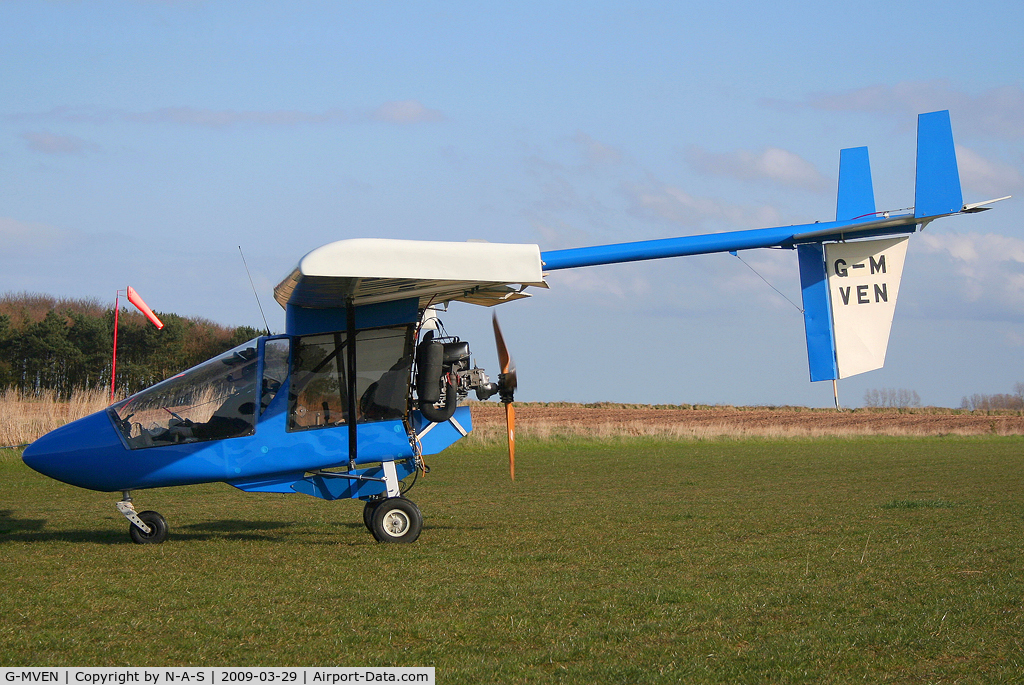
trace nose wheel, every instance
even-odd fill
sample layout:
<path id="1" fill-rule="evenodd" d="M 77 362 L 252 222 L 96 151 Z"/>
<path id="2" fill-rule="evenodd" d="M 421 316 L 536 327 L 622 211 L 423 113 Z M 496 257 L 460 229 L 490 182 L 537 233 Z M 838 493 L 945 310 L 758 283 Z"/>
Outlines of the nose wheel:
<path id="1" fill-rule="evenodd" d="M 129 533 L 133 542 L 137 544 L 158 544 L 164 542 L 168 533 L 168 529 L 166 521 L 162 515 L 155 511 L 143 511 L 137 515 L 150 529 L 149 533 L 144 532 L 143 530 L 133 523 L 129 526 Z"/>
<path id="2" fill-rule="evenodd" d="M 153 511 L 136 512 L 129 492 L 125 491 L 123 499 L 116 506 L 120 513 L 126 517 L 130 523 L 129 534 L 133 542 L 137 544 L 159 544 L 165 541 L 168 533 L 168 529 L 166 521 L 160 513 Z"/>

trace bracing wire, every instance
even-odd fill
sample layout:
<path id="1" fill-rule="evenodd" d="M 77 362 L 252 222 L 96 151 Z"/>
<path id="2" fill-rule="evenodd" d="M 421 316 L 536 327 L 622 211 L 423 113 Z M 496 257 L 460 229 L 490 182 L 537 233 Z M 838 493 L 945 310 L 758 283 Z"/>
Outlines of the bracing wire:
<path id="1" fill-rule="evenodd" d="M 730 251 L 730 253 L 738 259 L 771 288 L 792 305 L 802 314 L 804 310 L 762 276 L 759 272 L 739 256 L 737 251 Z"/>
<path id="2" fill-rule="evenodd" d="M 268 336 L 271 334 L 264 311 L 253 282 L 249 271 L 247 265 L 241 246 L 238 246 L 239 251 L 252 289 L 262 316 Z"/>

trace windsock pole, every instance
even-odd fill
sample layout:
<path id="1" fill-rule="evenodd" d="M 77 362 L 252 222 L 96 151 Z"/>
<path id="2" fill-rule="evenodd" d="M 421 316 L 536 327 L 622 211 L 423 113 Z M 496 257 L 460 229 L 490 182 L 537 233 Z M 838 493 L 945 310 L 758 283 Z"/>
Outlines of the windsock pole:
<path id="1" fill-rule="evenodd" d="M 127 298 L 158 330 L 163 328 L 164 324 L 160 320 L 132 287 L 128 286 L 126 292 Z M 113 339 L 113 349 L 110 402 L 113 403 L 116 383 L 116 365 L 117 343 L 119 312 L 119 296 L 123 291 L 118 290 L 115 299 L 115 317 Z"/>
<path id="2" fill-rule="evenodd" d="M 117 338 L 118 334 L 119 306 L 119 296 L 122 291 L 117 291 L 115 298 L 115 316 L 113 338 L 113 349 L 112 366 L 110 390 L 110 401 L 112 405 L 114 400 L 116 373 Z"/>

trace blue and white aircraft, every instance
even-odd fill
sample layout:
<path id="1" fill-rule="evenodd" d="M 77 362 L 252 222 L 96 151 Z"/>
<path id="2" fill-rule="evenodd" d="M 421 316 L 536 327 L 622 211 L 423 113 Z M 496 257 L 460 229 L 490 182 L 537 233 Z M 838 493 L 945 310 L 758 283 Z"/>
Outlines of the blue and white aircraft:
<path id="1" fill-rule="evenodd" d="M 128 519 L 131 539 L 137 543 L 161 543 L 169 531 L 160 513 L 134 510 L 132 491 L 219 481 L 252 493 L 300 493 L 328 500 L 363 500 L 364 523 L 379 542 L 415 542 L 423 527 L 420 509 L 404 495 L 426 468 L 424 458 L 443 450 L 473 430 L 469 408 L 458 404 L 472 391 L 481 401 L 497 394 L 506 407 L 511 475 L 514 479 L 514 415 L 515 367 L 494 321 L 501 368 L 495 383 L 482 369 L 471 367 L 469 343 L 446 334 L 436 314 L 451 301 L 492 306 L 528 296 L 526 288 L 546 288 L 545 272 L 605 264 L 761 248 L 797 249 L 811 381 L 841 378 L 882 366 L 908 237 L 940 217 L 983 211 L 992 201 L 964 205 L 948 111 L 919 116 L 915 202 L 912 214 L 876 210 L 866 147 L 842 150 L 835 221 L 541 252 L 537 245 L 358 239 L 329 243 L 307 254 L 275 290 L 275 298 L 286 310 L 285 334 L 262 336 L 40 438 L 24 450 L 23 461 L 36 471 L 69 484 L 98 491 L 124 493 L 116 508 Z"/>

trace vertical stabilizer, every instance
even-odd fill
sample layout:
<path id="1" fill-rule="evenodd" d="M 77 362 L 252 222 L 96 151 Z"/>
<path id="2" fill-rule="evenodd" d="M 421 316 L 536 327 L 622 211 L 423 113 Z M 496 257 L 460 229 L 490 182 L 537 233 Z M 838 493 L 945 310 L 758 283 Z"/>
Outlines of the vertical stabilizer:
<path id="1" fill-rule="evenodd" d="M 875 205 L 868 153 L 868 147 L 841 149 L 840 156 L 839 181 L 836 220 L 841 221 L 864 217 L 875 214 Z"/>
<path id="2" fill-rule="evenodd" d="M 812 382 L 838 378 L 830 302 L 823 243 L 799 244 L 797 247 L 810 378 Z"/>
<path id="3" fill-rule="evenodd" d="M 948 110 L 919 115 L 915 205 L 915 217 L 922 218 L 941 216 L 959 212 L 963 206 L 962 194 L 949 114 Z"/>
<path id="4" fill-rule="evenodd" d="M 797 246 L 802 292 L 810 381 L 834 380 L 844 378 L 883 367 L 907 249 L 908 237 L 864 241 L 803 244 Z"/>

